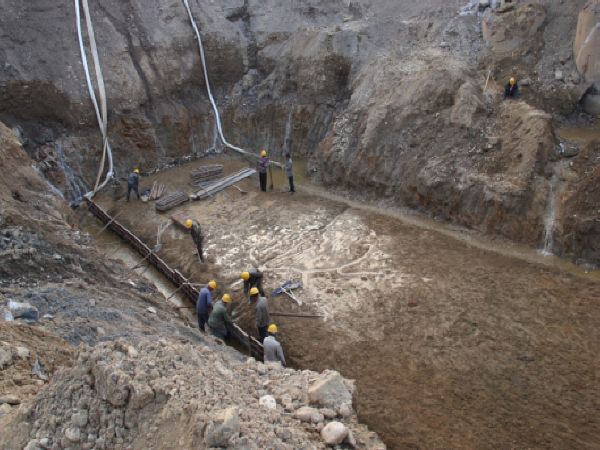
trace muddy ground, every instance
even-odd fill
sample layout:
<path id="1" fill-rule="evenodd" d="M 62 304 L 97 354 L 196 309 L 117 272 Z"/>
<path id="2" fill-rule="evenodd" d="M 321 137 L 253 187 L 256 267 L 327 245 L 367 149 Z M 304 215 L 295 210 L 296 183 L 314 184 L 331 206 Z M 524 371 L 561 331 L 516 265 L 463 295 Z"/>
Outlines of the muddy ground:
<path id="1" fill-rule="evenodd" d="M 205 235 L 206 266 L 199 268 L 190 235 L 171 225 L 163 235 L 161 257 L 197 282 L 217 281 L 217 294 L 231 293 L 239 324 L 253 333 L 253 309 L 244 300 L 238 274 L 255 264 L 265 270 L 267 293 L 286 280 L 301 281 L 304 288 L 297 293 L 302 305 L 285 296 L 269 297 L 271 310 L 324 314 L 324 319 L 275 317 L 285 352 L 293 367 L 319 370 L 331 368 L 358 382 L 357 410 L 362 421 L 379 433 L 390 449 L 564 449 L 595 448 L 600 439 L 598 377 L 599 369 L 600 283 L 551 266 L 490 252 L 440 233 L 315 194 L 315 189 L 301 186 L 294 197 L 276 187 L 273 192 L 259 193 L 257 179 L 245 179 L 237 185 L 249 193 L 244 196 L 232 186 L 226 190 L 231 200 L 219 192 L 217 199 L 186 203 L 168 213 L 186 211 L 200 221 Z M 169 222 L 169 214 L 157 214 L 151 203 L 100 198 L 99 202 L 113 214 L 119 213 L 118 220 L 153 247 L 158 224 Z M 141 188 L 150 187 L 154 180 L 167 184 L 165 193 L 188 188 L 188 171 L 199 165 L 222 163 L 226 174 L 249 164 L 241 159 L 206 159 L 141 179 Z"/>

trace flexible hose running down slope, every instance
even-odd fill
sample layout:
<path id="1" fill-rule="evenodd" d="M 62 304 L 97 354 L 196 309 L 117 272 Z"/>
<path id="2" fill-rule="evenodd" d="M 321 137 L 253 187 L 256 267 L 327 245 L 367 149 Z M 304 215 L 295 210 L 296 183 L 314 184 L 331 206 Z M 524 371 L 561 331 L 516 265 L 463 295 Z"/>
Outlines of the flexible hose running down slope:
<path id="1" fill-rule="evenodd" d="M 86 197 L 92 198 L 97 192 L 103 188 L 114 175 L 113 168 L 113 159 L 112 150 L 108 141 L 107 134 L 107 109 L 105 88 L 97 50 L 93 28 L 87 0 L 82 0 L 85 14 L 91 51 L 94 63 L 101 105 L 101 112 L 98 105 L 93 87 L 91 81 L 82 35 L 81 28 L 80 0 L 74 0 L 79 43 L 83 66 L 85 72 L 89 93 L 95 109 L 99 126 L 103 136 L 103 154 L 93 192 L 86 193 Z M 105 161 L 107 154 L 109 162 L 109 169 L 104 181 L 100 186 L 99 184 L 102 173 L 104 169 Z"/>
<path id="2" fill-rule="evenodd" d="M 184 3 L 189 15 L 190 20 L 196 34 L 198 40 L 201 58 L 206 86 L 210 101 L 214 111 L 217 128 L 220 137 L 224 145 L 234 150 L 247 155 L 256 156 L 227 142 L 223 134 L 219 113 L 210 88 L 204 51 L 201 37 L 195 22 L 187 0 L 183 0 Z M 271 164 L 279 166 L 279 164 L 275 162 L 271 162 Z"/>

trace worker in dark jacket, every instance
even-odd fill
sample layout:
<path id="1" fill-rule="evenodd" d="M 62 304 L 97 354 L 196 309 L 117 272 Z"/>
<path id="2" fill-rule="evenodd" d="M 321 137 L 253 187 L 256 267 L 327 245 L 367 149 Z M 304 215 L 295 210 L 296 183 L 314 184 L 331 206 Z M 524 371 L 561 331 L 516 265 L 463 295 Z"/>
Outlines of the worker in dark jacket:
<path id="1" fill-rule="evenodd" d="M 280 362 L 284 368 L 286 363 L 280 343 L 276 339 L 276 334 L 278 330 L 276 324 L 271 324 L 268 328 L 268 337 L 266 337 L 263 343 L 264 349 L 264 358 L 266 362 Z"/>
<path id="2" fill-rule="evenodd" d="M 139 182 L 139 171 L 140 170 L 136 169 L 129 175 L 128 180 L 128 182 L 126 198 L 126 202 L 129 202 L 130 194 L 131 190 L 133 189 L 137 196 L 138 200 L 140 199 L 140 196 L 138 188 Z"/>
<path id="3" fill-rule="evenodd" d="M 198 320 L 199 329 L 205 332 L 205 324 L 209 318 L 209 313 L 213 303 L 212 293 L 216 287 L 216 283 L 214 281 L 210 281 L 206 286 L 201 289 L 197 302 L 196 308 Z"/>
<path id="4" fill-rule="evenodd" d="M 230 303 L 230 297 L 228 294 L 224 294 L 221 300 L 216 303 L 211 313 L 208 323 L 212 331 L 214 336 L 220 339 L 229 340 L 226 324 L 231 324 L 232 321 L 227 311 L 226 305 Z"/>
<path id="5" fill-rule="evenodd" d="M 286 174 L 288 178 L 289 182 L 290 190 L 291 195 L 293 195 L 295 191 L 294 187 L 293 176 L 293 167 L 290 153 L 286 153 L 285 158 L 286 158 L 286 162 L 283 168 L 286 170 Z"/>
<path id="6" fill-rule="evenodd" d="M 249 291 L 252 287 L 256 287 L 261 296 L 265 296 L 262 283 L 263 281 L 263 273 L 256 268 L 252 268 L 248 271 L 246 271 L 241 274 L 241 277 L 244 281 L 244 295 L 247 295 Z M 249 302 L 252 303 L 252 300 Z"/>
<path id="7" fill-rule="evenodd" d="M 505 101 L 507 97 L 511 97 L 515 99 L 516 101 L 518 98 L 518 91 L 519 87 L 514 78 L 510 78 L 509 82 L 505 85 L 504 98 Z"/>
<path id="8" fill-rule="evenodd" d="M 255 317 L 256 323 L 256 327 L 258 330 L 261 344 L 266 337 L 267 333 L 268 327 L 271 321 L 268 309 L 268 301 L 266 297 L 263 296 L 258 298 L 256 305 Z M 253 290 L 257 288 L 253 288 L 251 291 L 251 296 L 257 294 L 252 294 Z"/>
<path id="9" fill-rule="evenodd" d="M 203 252 L 202 247 L 203 239 L 204 239 L 201 232 L 201 228 L 197 221 L 193 221 L 188 219 L 186 223 L 187 229 L 191 230 L 191 235 L 193 240 L 197 247 L 197 251 L 200 262 L 200 266 L 204 264 Z"/>
<path id="10" fill-rule="evenodd" d="M 267 157 L 267 152 L 264 150 L 262 150 L 258 165 L 258 170 L 260 182 L 261 191 L 266 192 L 267 190 L 267 169 L 269 166 L 269 160 Z"/>

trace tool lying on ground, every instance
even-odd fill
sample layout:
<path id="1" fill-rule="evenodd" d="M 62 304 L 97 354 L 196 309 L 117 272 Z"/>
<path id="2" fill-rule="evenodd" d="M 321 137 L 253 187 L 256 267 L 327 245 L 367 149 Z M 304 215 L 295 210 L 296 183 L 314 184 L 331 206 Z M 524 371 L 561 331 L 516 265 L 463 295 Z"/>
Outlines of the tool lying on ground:
<path id="1" fill-rule="evenodd" d="M 236 188 L 238 190 L 239 190 L 242 195 L 246 195 L 247 193 L 248 192 L 243 190 L 237 186 L 233 184 L 232 186 Z"/>
<path id="2" fill-rule="evenodd" d="M 274 296 L 282 292 L 286 294 L 298 303 L 299 307 L 303 303 L 293 294 L 292 290 L 297 289 L 302 287 L 300 282 L 296 282 L 298 283 L 294 283 L 290 280 L 282 285 L 282 286 L 273 291 L 272 296 Z"/>
<path id="3" fill-rule="evenodd" d="M 308 318 L 321 318 L 325 317 L 323 315 L 313 314 L 302 314 L 294 313 L 274 312 L 270 312 L 270 315 L 273 316 L 293 317 Z"/>

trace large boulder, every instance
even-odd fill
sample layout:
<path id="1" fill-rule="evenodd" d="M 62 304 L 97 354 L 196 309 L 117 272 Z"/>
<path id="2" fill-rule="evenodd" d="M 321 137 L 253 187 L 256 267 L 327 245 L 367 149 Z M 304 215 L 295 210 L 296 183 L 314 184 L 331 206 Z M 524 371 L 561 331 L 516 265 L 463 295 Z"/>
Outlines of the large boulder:
<path id="1" fill-rule="evenodd" d="M 342 443 L 347 436 L 348 436 L 349 430 L 343 423 L 339 422 L 330 422 L 322 429 L 321 434 L 324 441 L 328 445 L 336 445 Z"/>
<path id="2" fill-rule="evenodd" d="M 497 12 L 483 17 L 482 22 L 482 29 L 483 37 L 493 51 L 499 53 L 512 51 L 535 35 L 538 31 L 546 19 L 547 15 L 543 6 L 538 3 L 530 3 L 518 8 L 502 9 Z"/>
<path id="3" fill-rule="evenodd" d="M 600 71 L 598 54 L 600 50 L 600 28 L 597 26 L 600 19 L 600 2 L 597 0 L 592 0 L 583 8 L 579 15 L 576 36 L 574 41 L 573 50 L 578 70 L 583 75 L 586 80 L 590 80 L 596 83 L 600 83 Z"/>
<path id="4" fill-rule="evenodd" d="M 587 94 L 584 98 L 582 102 L 583 107 L 586 112 L 596 117 L 600 117 L 600 95 Z"/>
<path id="5" fill-rule="evenodd" d="M 221 413 L 217 415 L 216 419 L 210 423 L 205 432 L 204 440 L 207 447 L 221 447 L 228 448 L 230 440 L 238 435 L 240 426 L 239 421 L 238 410 L 235 406 L 222 411 Z"/>
<path id="6" fill-rule="evenodd" d="M 347 404 L 351 404 L 352 400 L 352 395 L 343 380 L 342 376 L 337 372 L 331 372 L 322 375 L 309 389 L 308 393 L 309 401 L 310 403 L 319 405 L 324 408 L 338 409 L 342 405 Z"/>

